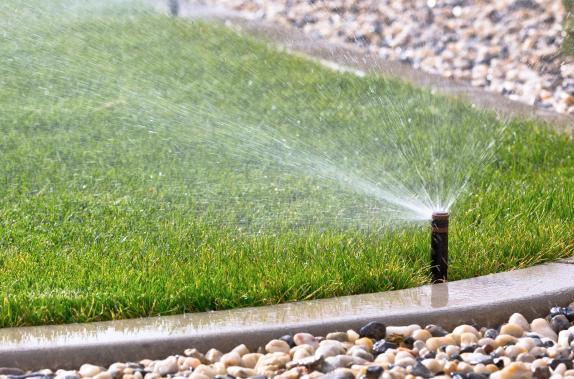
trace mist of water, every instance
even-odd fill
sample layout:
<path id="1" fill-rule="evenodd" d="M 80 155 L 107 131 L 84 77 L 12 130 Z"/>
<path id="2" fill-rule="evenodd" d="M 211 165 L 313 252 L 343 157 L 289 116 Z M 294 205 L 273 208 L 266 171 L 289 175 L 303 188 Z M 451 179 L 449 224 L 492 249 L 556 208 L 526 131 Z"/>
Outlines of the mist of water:
<path id="1" fill-rule="evenodd" d="M 251 230 L 260 230 L 280 218 L 293 220 L 292 225 L 322 224 L 324 220 L 337 220 L 337 225 L 380 225 L 394 220 L 427 221 L 433 211 L 450 211 L 464 192 L 473 174 L 492 159 L 505 123 L 490 114 L 475 111 L 471 116 L 459 110 L 470 105 L 459 104 L 444 112 L 448 100 L 429 90 L 422 92 L 405 87 L 411 96 L 398 101 L 389 91 L 389 87 L 376 75 L 355 79 L 352 73 L 341 74 L 345 83 L 324 88 L 326 75 L 316 63 L 304 62 L 300 78 L 293 78 L 287 69 L 279 68 L 273 77 L 265 77 L 215 51 L 206 60 L 198 79 L 177 73 L 186 70 L 166 56 L 164 62 L 136 76 L 89 60 L 87 54 L 106 50 L 123 36 L 106 36 L 107 40 L 85 41 L 80 33 L 67 35 L 71 51 L 41 62 L 26 62 L 27 49 L 44 49 L 49 57 L 51 33 L 44 28 L 59 22 L 90 21 L 96 29 L 100 18 L 166 17 L 137 2 L 94 2 L 79 0 L 25 4 L 4 0 L 0 14 L 4 37 L 1 54 L 12 62 L 3 69 L 12 73 L 21 65 L 37 65 L 37 83 L 45 82 L 60 88 L 47 88 L 42 90 L 65 93 L 76 100 L 88 92 L 101 99 L 99 107 L 89 102 L 84 105 L 93 110 L 120 107 L 125 115 L 138 115 L 137 119 L 123 117 L 120 136 L 136 150 L 139 145 L 131 141 L 151 136 L 172 141 L 179 151 L 198 158 L 197 164 L 186 167 L 160 167 L 141 176 L 163 176 L 166 181 L 186 183 L 171 187 L 170 191 L 194 197 L 198 204 L 211 204 L 221 212 L 239 213 L 238 220 L 248 219 Z M 51 110 L 22 98 L 22 107 L 34 107 L 37 111 L 66 113 L 67 99 Z M 109 167 L 121 165 L 121 156 L 111 147 L 104 160 Z M 154 44 L 162 31 L 146 30 L 144 24 L 137 32 Z M 228 103 L 222 89 L 243 95 L 235 102 Z M 6 85 L 16 92 L 20 83 L 11 82 Z M 348 92 L 353 92 L 352 102 L 342 100 Z M 200 22 L 188 20 L 197 27 L 201 27 Z M 205 40 L 219 38 L 205 34 Z"/>

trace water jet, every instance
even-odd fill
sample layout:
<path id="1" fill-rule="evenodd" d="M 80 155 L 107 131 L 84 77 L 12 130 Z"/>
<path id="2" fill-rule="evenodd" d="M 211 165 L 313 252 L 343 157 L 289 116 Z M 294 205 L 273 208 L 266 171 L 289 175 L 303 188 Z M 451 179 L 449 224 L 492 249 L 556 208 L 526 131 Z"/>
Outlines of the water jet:
<path id="1" fill-rule="evenodd" d="M 447 281 L 448 261 L 448 227 L 450 214 L 447 212 L 433 212 L 431 224 L 431 271 L 433 283 L 442 283 Z"/>

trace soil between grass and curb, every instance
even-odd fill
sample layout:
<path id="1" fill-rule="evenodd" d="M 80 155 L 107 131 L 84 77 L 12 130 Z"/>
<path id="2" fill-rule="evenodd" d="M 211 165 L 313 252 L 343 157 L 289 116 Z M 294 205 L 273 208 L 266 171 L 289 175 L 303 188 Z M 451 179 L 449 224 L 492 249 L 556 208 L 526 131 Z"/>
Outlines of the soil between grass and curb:
<path id="1" fill-rule="evenodd" d="M 241 13 L 222 8 L 203 5 L 191 0 L 190 2 L 180 2 L 179 16 L 224 21 L 229 26 L 253 36 L 262 37 L 293 52 L 322 60 L 329 66 L 334 67 L 333 63 L 340 66 L 339 69 L 349 68 L 363 72 L 376 72 L 387 76 L 406 80 L 419 87 L 431 87 L 435 90 L 456 97 L 463 97 L 480 109 L 491 110 L 510 117 L 525 118 L 534 118 L 554 125 L 559 130 L 564 130 L 571 134 L 574 121 L 572 116 L 558 113 L 552 110 L 541 108 L 511 100 L 501 94 L 492 92 L 476 87 L 462 81 L 429 74 L 416 69 L 409 65 L 383 59 L 377 56 L 369 55 L 351 46 L 317 39 L 296 29 L 287 29 L 264 21 L 246 19 Z M 167 11 L 166 0 L 150 0 L 156 7 Z"/>
<path id="2" fill-rule="evenodd" d="M 24 370 L 51 369 L 74 369 L 85 363 L 106 366 L 119 361 L 133 361 L 164 358 L 169 355 L 180 354 L 187 348 L 196 348 L 202 352 L 214 348 L 226 353 L 243 342 L 250 350 L 265 345 L 269 340 L 288 334 L 306 332 L 316 335 L 325 335 L 330 332 L 359 329 L 370 321 L 378 321 L 388 325 L 437 324 L 449 330 L 462 323 L 490 327 L 506 321 L 515 312 L 521 313 L 529 320 L 546 315 L 552 306 L 565 306 L 572 302 L 574 294 L 574 258 L 523 269 L 448 283 L 380 293 L 359 295 L 270 306 L 152 318 L 80 324 L 0 329 L 0 367 L 18 367 Z"/>

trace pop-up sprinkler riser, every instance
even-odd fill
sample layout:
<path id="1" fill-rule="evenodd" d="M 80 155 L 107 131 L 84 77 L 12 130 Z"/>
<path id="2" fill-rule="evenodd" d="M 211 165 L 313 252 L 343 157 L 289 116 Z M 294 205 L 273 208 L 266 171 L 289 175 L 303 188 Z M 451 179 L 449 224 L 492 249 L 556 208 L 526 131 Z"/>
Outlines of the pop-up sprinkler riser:
<path id="1" fill-rule="evenodd" d="M 432 214 L 431 229 L 431 271 L 433 283 L 442 283 L 447 281 L 448 261 L 448 237 L 449 213 L 445 212 L 435 212 Z"/>

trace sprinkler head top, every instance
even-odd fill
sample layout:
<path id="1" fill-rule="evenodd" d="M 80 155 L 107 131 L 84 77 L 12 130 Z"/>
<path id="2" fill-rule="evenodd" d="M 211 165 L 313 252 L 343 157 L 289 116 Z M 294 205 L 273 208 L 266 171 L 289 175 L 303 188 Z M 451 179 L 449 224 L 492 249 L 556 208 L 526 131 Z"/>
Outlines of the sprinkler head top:
<path id="1" fill-rule="evenodd" d="M 432 215 L 432 223 L 431 221 L 432 232 L 439 233 L 447 233 L 448 231 L 449 218 L 450 214 L 447 212 L 433 212 Z"/>
<path id="2" fill-rule="evenodd" d="M 438 211 L 432 213 L 432 219 L 435 220 L 448 220 L 448 219 L 450 215 L 448 212 Z"/>

